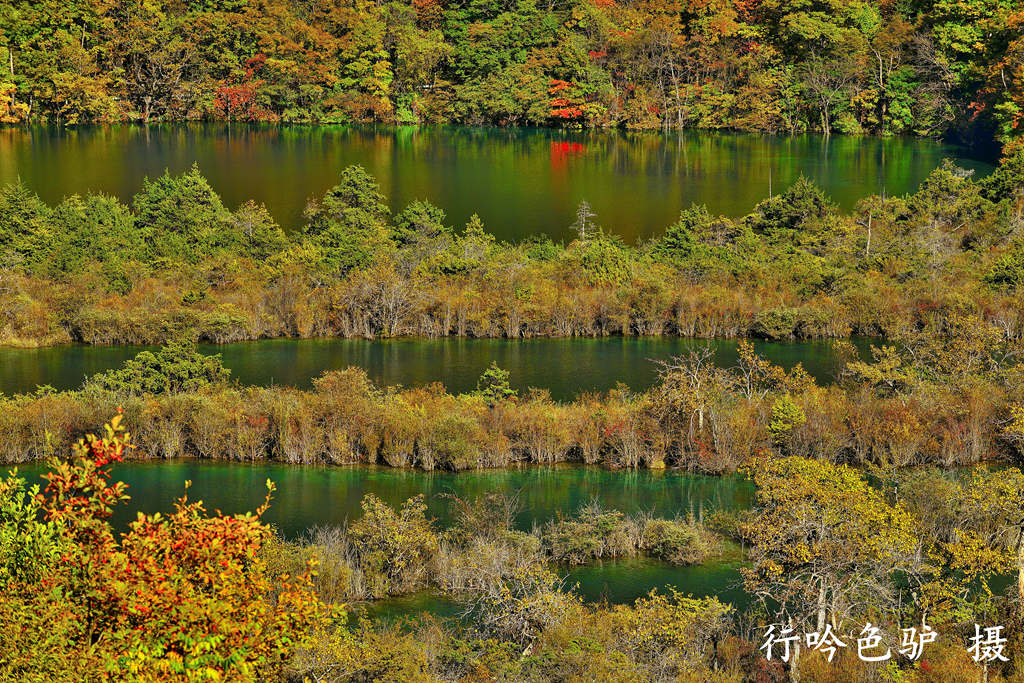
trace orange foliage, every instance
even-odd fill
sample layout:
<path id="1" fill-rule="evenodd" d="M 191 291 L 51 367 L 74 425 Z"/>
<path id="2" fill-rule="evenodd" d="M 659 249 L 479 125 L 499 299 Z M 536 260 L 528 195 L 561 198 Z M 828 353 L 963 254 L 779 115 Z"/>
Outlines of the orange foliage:
<path id="1" fill-rule="evenodd" d="M 273 485 L 268 481 L 268 499 L 255 513 L 233 516 L 206 513 L 201 503 L 181 498 L 170 515 L 141 515 L 118 538 L 108 520 L 115 506 L 127 499 L 125 484 L 111 481 L 110 465 L 120 461 L 131 443 L 117 416 L 106 426 L 103 438 L 90 435 L 75 446 L 71 462 L 54 462 L 45 491 L 37 496 L 46 522 L 59 531 L 62 542 L 53 570 L 43 579 L 43 585 L 10 585 L 0 601 L 0 613 L 25 631 L 33 613 L 49 614 L 52 621 L 35 625 L 58 635 L 50 640 L 24 632 L 26 662 L 52 661 L 71 670 L 139 680 L 244 678 L 263 679 L 279 676 L 292 652 L 339 615 L 323 605 L 312 590 L 310 570 L 301 576 L 271 576 L 261 556 L 261 547 L 270 531 L 259 519 L 268 507 Z"/>

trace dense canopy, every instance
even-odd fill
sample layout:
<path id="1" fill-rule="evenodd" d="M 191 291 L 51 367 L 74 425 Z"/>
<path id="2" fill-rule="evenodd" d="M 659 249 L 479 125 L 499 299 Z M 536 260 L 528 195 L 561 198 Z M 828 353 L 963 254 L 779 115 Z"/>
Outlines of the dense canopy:
<path id="1" fill-rule="evenodd" d="M 882 134 L 978 133 L 1006 140 L 1019 133 L 1024 104 L 1024 12 L 1014 0 L 927 0 L 911 3 L 853 0 L 563 0 L 559 2 L 476 0 L 302 1 L 298 0 L 16 1 L 0 9 L 0 121 L 48 120 L 64 123 L 165 120 L 459 122 L 472 124 L 716 128 L 762 131 L 868 132 Z"/>

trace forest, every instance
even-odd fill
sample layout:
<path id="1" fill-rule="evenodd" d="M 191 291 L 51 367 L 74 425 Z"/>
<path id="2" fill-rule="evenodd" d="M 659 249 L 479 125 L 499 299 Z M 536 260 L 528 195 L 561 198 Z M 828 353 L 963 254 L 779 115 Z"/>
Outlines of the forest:
<path id="1" fill-rule="evenodd" d="M 0 122 L 44 121 L 61 124 L 198 120 L 316 122 L 458 123 L 471 125 L 729 129 L 742 131 L 903 134 L 1008 142 L 1019 135 L 1024 114 L 1024 10 L 1014 0 L 712 0 L 566 0 L 544 3 L 528 0 L 301 1 L 297 0 L 11 0 L 0 8 Z"/>

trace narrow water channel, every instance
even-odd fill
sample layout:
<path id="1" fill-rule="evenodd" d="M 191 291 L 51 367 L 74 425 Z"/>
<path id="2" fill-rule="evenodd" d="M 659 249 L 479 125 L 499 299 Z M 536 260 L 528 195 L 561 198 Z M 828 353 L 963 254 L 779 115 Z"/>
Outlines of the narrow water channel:
<path id="1" fill-rule="evenodd" d="M 512 384 L 521 391 L 533 386 L 550 390 L 553 398 L 564 401 L 586 391 L 606 391 L 621 382 L 637 391 L 648 387 L 657 380 L 657 361 L 711 346 L 717 364 L 727 368 L 737 363 L 736 339 L 697 340 L 674 337 L 587 338 L 511 340 L 493 339 L 410 339 L 371 341 L 358 339 L 268 340 L 215 346 L 201 345 L 200 352 L 221 355 L 232 376 L 244 385 L 286 385 L 306 388 L 323 372 L 353 366 L 363 367 L 377 384 L 412 386 L 441 381 L 453 394 L 472 390 L 484 369 L 492 362 L 510 371 Z M 34 391 L 41 384 L 63 390 L 79 387 L 87 376 L 114 368 L 147 347 L 74 345 L 35 349 L 0 348 L 0 392 L 9 395 Z M 833 342 L 826 340 L 798 342 L 770 342 L 754 341 L 755 350 L 767 359 L 788 369 L 798 362 L 821 384 L 832 383 L 842 367 Z M 852 344 L 866 357 L 873 339 L 855 338 Z"/>

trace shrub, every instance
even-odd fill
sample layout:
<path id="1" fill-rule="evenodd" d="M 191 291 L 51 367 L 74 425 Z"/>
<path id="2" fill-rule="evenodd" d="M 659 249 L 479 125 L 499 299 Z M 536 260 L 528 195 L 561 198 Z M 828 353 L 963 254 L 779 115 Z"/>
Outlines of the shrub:
<path id="1" fill-rule="evenodd" d="M 648 666 L 652 679 L 662 680 L 705 669 L 714 654 L 714 643 L 725 636 L 733 609 L 713 597 L 697 599 L 683 595 L 670 588 L 667 594 L 653 591 L 647 596 L 636 601 L 633 607 L 617 607 L 612 612 L 619 637 L 619 647 L 633 660 Z"/>
<path id="2" fill-rule="evenodd" d="M 338 681 L 406 681 L 418 683 L 437 680 L 428 675 L 427 643 L 422 643 L 418 633 L 400 633 L 393 629 L 370 626 L 360 626 L 354 629 L 341 629 L 325 634 L 300 648 L 289 667 L 289 680 Z"/>
<path id="3" fill-rule="evenodd" d="M 430 575 L 430 565 L 438 551 L 438 538 L 425 514 L 426 506 L 422 495 L 407 499 L 397 512 L 373 494 L 366 494 L 361 503 L 363 516 L 350 527 L 349 535 L 358 556 L 368 594 L 378 598 L 390 594 L 395 595 L 409 592 L 424 586 Z"/>
<path id="4" fill-rule="evenodd" d="M 43 509 L 38 484 L 27 488 L 25 479 L 17 476 L 17 470 L 12 470 L 5 479 L 0 479 L 0 591 L 26 584 L 37 584 L 52 573 L 59 565 L 60 557 L 66 550 L 58 529 L 42 520 Z"/>
<path id="5" fill-rule="evenodd" d="M 687 565 L 698 564 L 705 560 L 711 549 L 712 544 L 704 530 L 680 520 L 652 519 L 644 522 L 639 547 L 647 554 L 675 565 Z"/>
<path id="6" fill-rule="evenodd" d="M 619 511 L 605 510 L 596 502 L 582 507 L 574 518 L 549 522 L 543 529 L 542 540 L 545 550 L 553 560 L 572 565 L 581 564 L 604 557 L 612 558 L 632 554 L 636 546 L 635 539 L 637 535 L 635 525 Z"/>
<path id="7" fill-rule="evenodd" d="M 344 529 L 339 527 L 316 527 L 311 529 L 297 542 L 286 541 L 275 534 L 269 537 L 262 548 L 262 554 L 270 570 L 276 574 L 299 575 L 309 566 L 316 566 L 316 572 L 311 578 L 311 586 L 322 601 L 327 604 L 337 604 L 367 598 L 356 553 Z"/>
<path id="8" fill-rule="evenodd" d="M 618 236 L 600 233 L 592 239 L 580 240 L 570 245 L 565 255 L 567 262 L 579 275 L 583 282 L 589 285 L 614 285 L 621 284 L 628 280 L 631 274 L 631 261 L 626 247 Z"/>
<path id="9" fill-rule="evenodd" d="M 789 308 L 771 309 L 760 311 L 756 316 L 750 330 L 752 334 L 770 340 L 787 339 L 794 336 L 798 322 L 798 310 Z"/>
<path id="10" fill-rule="evenodd" d="M 131 444 L 117 417 L 109 423 L 102 438 L 90 435 L 75 446 L 72 461 L 52 460 L 47 487 L 38 501 L 44 522 L 30 521 L 22 514 L 33 510 L 17 502 L 22 486 L 14 479 L 5 480 L 0 505 L 0 537 L 5 548 L 34 553 L 33 561 L 19 560 L 22 570 L 4 573 L 7 584 L 0 597 L 0 679 L 66 680 L 70 671 L 78 679 L 103 679 L 113 675 L 137 680 L 218 678 L 263 679 L 280 677 L 290 656 L 336 616 L 312 592 L 308 570 L 293 576 L 271 574 L 260 553 L 269 530 L 260 520 L 274 487 L 268 482 L 268 501 L 253 514 L 207 516 L 202 504 L 181 498 L 170 515 L 140 515 L 118 536 L 108 521 L 115 506 L 127 499 L 124 483 L 110 481 L 110 464 L 120 461 Z M 49 566 L 42 579 L 24 569 Z M 56 556 L 48 539 L 56 539 L 62 550 Z"/>
<path id="11" fill-rule="evenodd" d="M 188 344 L 173 342 L 154 352 L 144 351 L 127 361 L 122 368 L 108 371 L 94 376 L 86 382 L 86 389 L 104 390 L 127 395 L 157 395 L 195 392 L 209 386 L 227 382 L 230 371 L 223 366 L 219 355 L 209 356 L 201 354 Z"/>
<path id="12" fill-rule="evenodd" d="M 566 614 L 579 608 L 580 602 L 578 598 L 562 591 L 562 581 L 551 571 L 539 565 L 529 565 L 515 568 L 508 576 L 504 576 L 498 581 L 485 583 L 478 591 L 465 594 L 459 598 L 467 605 L 467 610 L 474 618 L 474 629 L 485 635 L 522 644 L 532 641 L 547 627 L 564 619 Z"/>
<path id="13" fill-rule="evenodd" d="M 417 443 L 420 466 L 430 470 L 434 467 L 455 471 L 477 468 L 480 462 L 480 450 L 477 444 L 484 440 L 479 425 L 473 417 L 453 413 L 444 415 L 430 423 L 426 436 Z"/>

